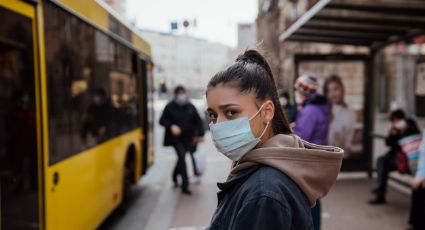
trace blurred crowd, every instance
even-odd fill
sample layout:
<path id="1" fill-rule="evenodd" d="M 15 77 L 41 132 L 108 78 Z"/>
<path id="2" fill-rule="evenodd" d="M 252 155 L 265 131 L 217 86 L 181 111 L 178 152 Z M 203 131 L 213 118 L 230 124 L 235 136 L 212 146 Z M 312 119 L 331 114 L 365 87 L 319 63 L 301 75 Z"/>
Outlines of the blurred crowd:
<path id="1" fill-rule="evenodd" d="M 324 96 L 317 93 L 318 84 L 315 77 L 308 75 L 302 75 L 295 81 L 295 97 L 296 105 L 288 103 L 288 94 L 283 94 L 281 100 L 287 114 L 288 119 L 293 123 L 295 133 L 305 140 L 316 144 L 338 146 L 349 152 L 354 129 L 355 115 L 348 107 L 344 100 L 344 86 L 340 78 L 335 75 L 329 77 L 324 84 Z M 375 195 L 368 203 L 373 205 L 386 204 L 385 196 L 390 172 L 397 171 L 402 174 L 412 175 L 411 185 L 412 189 L 411 204 L 409 223 L 412 229 L 425 229 L 425 140 L 416 122 L 401 109 L 395 109 L 389 115 L 389 131 L 385 141 L 389 151 L 378 158 L 376 167 L 377 171 L 377 185 L 371 192 Z M 320 228 L 320 201 L 312 210 L 312 214 L 316 230 Z"/>

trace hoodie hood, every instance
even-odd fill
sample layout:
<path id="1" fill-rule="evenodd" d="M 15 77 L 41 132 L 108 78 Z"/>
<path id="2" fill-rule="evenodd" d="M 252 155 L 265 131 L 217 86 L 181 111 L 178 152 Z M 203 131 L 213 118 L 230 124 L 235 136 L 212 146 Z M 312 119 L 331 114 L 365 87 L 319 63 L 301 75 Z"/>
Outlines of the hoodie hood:
<path id="1" fill-rule="evenodd" d="M 259 147 L 249 152 L 236 164 L 232 168 L 230 176 L 235 175 L 238 171 L 260 164 L 269 166 L 281 171 L 292 179 L 304 193 L 309 201 L 311 208 L 315 205 L 316 201 L 326 195 L 335 182 L 341 167 L 344 151 L 336 147 L 315 145 L 307 142 L 295 135 L 290 135 L 278 134 Z"/>

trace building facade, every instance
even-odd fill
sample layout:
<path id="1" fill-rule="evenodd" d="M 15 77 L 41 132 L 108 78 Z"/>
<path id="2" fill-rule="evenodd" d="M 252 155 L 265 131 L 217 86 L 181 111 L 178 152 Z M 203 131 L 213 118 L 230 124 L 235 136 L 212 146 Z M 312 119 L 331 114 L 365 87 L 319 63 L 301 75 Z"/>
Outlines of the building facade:
<path id="1" fill-rule="evenodd" d="M 294 42 L 279 42 L 279 35 L 286 30 L 294 21 L 300 17 L 311 7 L 318 1 L 316 0 L 259 0 L 259 5 L 257 21 L 257 37 L 258 41 L 265 53 L 271 61 L 272 69 L 275 75 L 278 86 L 282 91 L 291 91 L 296 73 L 294 66 L 294 54 L 328 54 L 332 53 L 353 54 L 367 54 L 367 49 L 360 47 L 309 42 L 308 43 Z"/>
<path id="2" fill-rule="evenodd" d="M 403 109 L 407 116 L 416 120 L 420 128 L 425 128 L 425 36 L 421 14 L 410 15 L 403 11 L 399 11 L 400 7 L 394 7 L 395 4 L 403 5 L 404 1 L 369 0 L 259 0 L 259 8 L 257 20 L 257 38 L 271 63 L 279 91 L 288 91 L 293 98 L 293 87 L 295 79 L 303 74 L 313 75 L 318 79 L 319 91 L 327 97 L 331 105 L 329 124 L 328 144 L 341 147 L 346 151 L 343 170 L 352 171 L 366 171 L 370 173 L 375 166 L 373 161 L 384 152 L 386 147 L 382 137 L 388 135 L 389 113 L 396 109 Z M 389 31 L 390 37 L 380 37 Z M 403 32 L 396 35 L 395 28 Z M 411 20 L 417 20 L 415 25 Z M 414 13 L 415 8 L 410 7 Z"/>
<path id="3" fill-rule="evenodd" d="M 358 54 L 369 55 L 369 50 L 363 46 L 342 45 L 308 42 L 279 41 L 279 36 L 318 2 L 318 0 L 259 0 L 259 8 L 257 20 L 257 37 L 263 48 L 271 61 L 272 66 L 277 82 L 279 88 L 284 91 L 292 91 L 292 87 L 294 80 L 300 72 L 300 68 L 296 69 L 294 57 L 297 55 L 308 54 L 321 54 L 325 55 L 334 54 L 348 55 L 353 54 Z M 375 72 L 374 107 L 378 112 L 386 113 L 395 108 L 401 108 L 407 111 L 408 114 L 414 117 L 420 118 L 425 116 L 424 106 L 423 97 L 425 95 L 422 89 L 425 88 L 423 81 L 423 57 L 425 54 L 425 39 L 418 38 L 407 43 L 402 42 L 388 46 L 380 50 L 376 56 L 376 66 L 373 67 Z M 360 81 L 354 77 L 348 85 L 355 85 Z"/>
<path id="4" fill-rule="evenodd" d="M 208 82 L 213 75 L 224 67 L 228 63 L 231 56 L 231 48 L 222 44 L 209 42 L 209 41 L 185 35 L 176 35 L 169 33 L 165 33 L 142 30 L 140 34 L 151 44 L 153 60 L 155 64 L 154 70 L 155 80 L 155 86 L 158 90 L 161 84 L 166 84 L 168 91 L 178 85 L 183 85 L 190 90 L 197 91 L 204 91 Z"/>
<path id="5" fill-rule="evenodd" d="M 238 25 L 238 43 L 236 49 L 235 48 L 236 53 L 240 53 L 249 48 L 252 48 L 256 46 L 257 42 L 257 27 L 255 23 L 241 23 L 239 24 Z"/>

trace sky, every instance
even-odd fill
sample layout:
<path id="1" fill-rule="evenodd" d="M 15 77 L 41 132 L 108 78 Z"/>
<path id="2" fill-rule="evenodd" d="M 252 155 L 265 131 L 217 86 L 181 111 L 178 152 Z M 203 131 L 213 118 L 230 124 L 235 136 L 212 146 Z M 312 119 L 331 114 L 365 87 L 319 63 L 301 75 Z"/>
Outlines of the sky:
<path id="1" fill-rule="evenodd" d="M 206 39 L 213 42 L 218 42 L 235 48 L 237 44 L 237 23 L 251 23 L 255 22 L 258 10 L 258 0 L 126 0 L 126 13 L 129 20 L 135 23 L 138 28 L 158 31 L 163 32 L 170 32 L 171 28 L 170 23 L 173 21 L 181 22 L 185 20 L 191 21 L 196 18 L 197 23 L 197 27 L 185 30 L 180 24 L 179 31 L 175 34 L 186 34 Z"/>

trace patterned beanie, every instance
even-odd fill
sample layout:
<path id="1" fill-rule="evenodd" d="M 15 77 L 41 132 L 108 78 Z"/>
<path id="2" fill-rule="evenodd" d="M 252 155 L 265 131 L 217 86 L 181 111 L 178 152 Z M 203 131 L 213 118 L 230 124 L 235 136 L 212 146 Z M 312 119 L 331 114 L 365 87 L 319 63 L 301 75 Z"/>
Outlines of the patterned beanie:
<path id="1" fill-rule="evenodd" d="M 304 74 L 305 75 L 303 75 L 296 79 L 294 86 L 296 90 L 305 95 L 308 96 L 312 94 L 316 93 L 318 87 L 318 83 L 316 78 L 312 76 Z"/>

